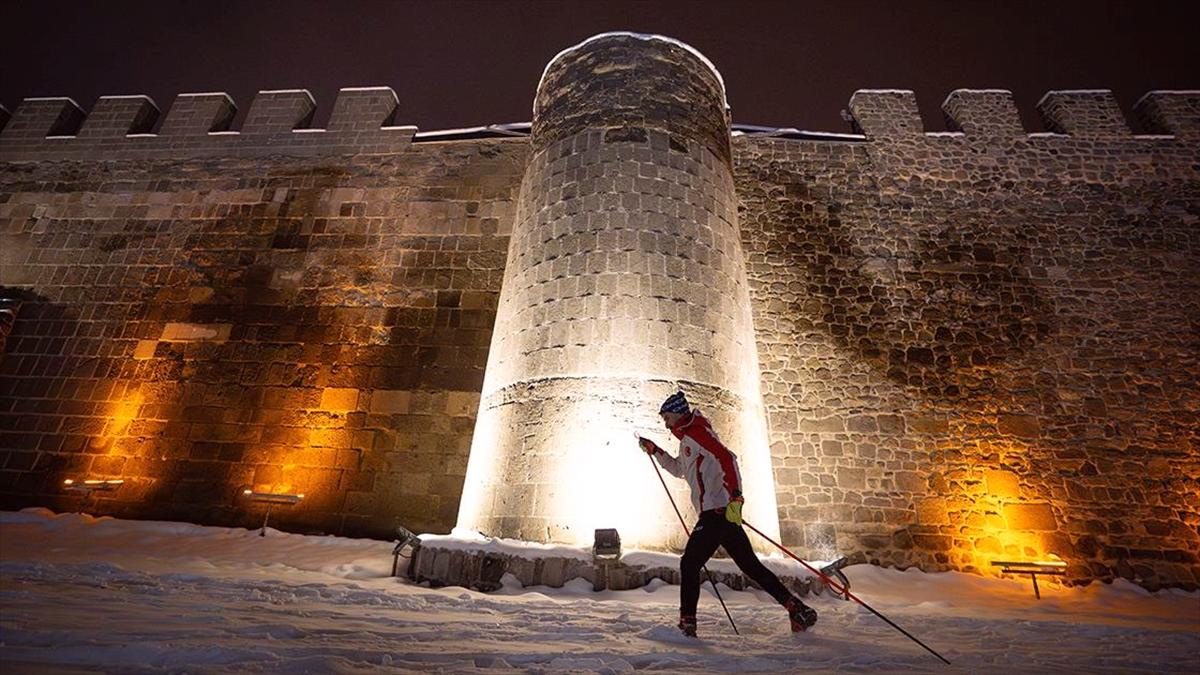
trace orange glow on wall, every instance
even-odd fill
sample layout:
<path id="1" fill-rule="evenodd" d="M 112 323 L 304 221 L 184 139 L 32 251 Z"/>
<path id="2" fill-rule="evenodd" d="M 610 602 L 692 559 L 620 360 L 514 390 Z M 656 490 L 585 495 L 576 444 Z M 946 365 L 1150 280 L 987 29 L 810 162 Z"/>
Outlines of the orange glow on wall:
<path id="1" fill-rule="evenodd" d="M 327 389 L 323 393 L 319 407 L 304 410 L 284 411 L 273 422 L 270 441 L 259 445 L 253 471 L 236 487 L 241 490 L 248 489 L 255 493 L 304 494 L 306 508 L 334 508 L 343 491 L 339 488 L 343 471 L 358 466 L 359 453 L 351 448 L 353 432 L 347 428 L 348 418 L 357 408 L 360 395 L 359 390 L 346 388 Z"/>
<path id="2" fill-rule="evenodd" d="M 1032 453 L 1024 443 L 977 441 L 962 449 L 968 466 L 951 470 L 942 475 L 938 484 L 944 496 L 916 504 L 918 522 L 937 526 L 938 532 L 950 534 L 949 564 L 957 569 L 992 575 L 1002 574 L 992 563 L 1003 560 L 1061 560 L 1057 542 L 1061 509 L 1055 500 L 1035 492 L 1034 483 L 1021 480 L 1028 470 L 1023 464 Z"/>
<path id="3" fill-rule="evenodd" d="M 113 405 L 109 417 L 102 434 L 107 438 L 117 438 L 126 435 L 134 421 L 138 419 L 145 397 L 139 387 L 130 391 Z"/>

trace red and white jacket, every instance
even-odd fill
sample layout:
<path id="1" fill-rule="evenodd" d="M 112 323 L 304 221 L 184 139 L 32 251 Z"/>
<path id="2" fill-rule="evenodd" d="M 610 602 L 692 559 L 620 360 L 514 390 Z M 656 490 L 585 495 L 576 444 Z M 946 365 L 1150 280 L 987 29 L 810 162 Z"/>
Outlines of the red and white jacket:
<path id="1" fill-rule="evenodd" d="M 708 420 L 696 410 L 684 417 L 671 431 L 680 441 L 679 457 L 673 457 L 660 448 L 653 454 L 661 466 L 674 476 L 685 479 L 691 488 L 692 502 L 698 514 L 704 511 L 725 507 L 734 497 L 741 495 L 741 479 L 736 455 L 723 445 L 713 430 Z"/>

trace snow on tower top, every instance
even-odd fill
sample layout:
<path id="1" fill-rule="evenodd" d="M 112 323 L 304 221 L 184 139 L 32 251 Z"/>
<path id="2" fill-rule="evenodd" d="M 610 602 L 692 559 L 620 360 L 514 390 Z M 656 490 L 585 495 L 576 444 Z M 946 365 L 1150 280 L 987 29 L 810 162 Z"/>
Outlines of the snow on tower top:
<path id="1" fill-rule="evenodd" d="M 721 74 L 710 60 L 695 48 L 679 40 L 662 35 L 632 32 L 628 31 L 612 31 L 594 35 L 570 47 L 564 49 L 557 53 L 545 66 L 535 91 L 540 90 L 551 67 L 559 60 L 566 55 L 596 41 L 611 37 L 628 37 L 641 40 L 664 42 L 682 48 L 694 56 L 709 69 L 718 82 L 724 107 L 729 109 L 725 85 Z"/>

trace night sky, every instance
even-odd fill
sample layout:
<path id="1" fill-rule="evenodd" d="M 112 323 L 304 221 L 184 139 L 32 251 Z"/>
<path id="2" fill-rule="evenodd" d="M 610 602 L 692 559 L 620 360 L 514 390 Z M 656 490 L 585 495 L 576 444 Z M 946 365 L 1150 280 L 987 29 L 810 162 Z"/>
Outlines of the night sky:
<path id="1" fill-rule="evenodd" d="M 686 41 L 708 56 L 723 74 L 736 123 L 846 132 L 840 113 L 856 88 L 914 88 L 929 130 L 945 129 L 938 105 L 955 87 L 1013 89 L 1028 130 L 1042 130 L 1033 106 L 1047 89 L 1113 88 L 1126 111 L 1148 89 L 1200 89 L 1200 2 L 1084 2 L 1045 0 L 1037 2 L 749 2 L 515 2 L 411 2 L 391 1 L 265 2 L 171 1 L 143 2 L 5 2 L 0 10 L 0 102 L 11 110 L 26 96 L 70 96 L 87 110 L 101 94 L 149 94 L 165 113 L 177 92 L 226 91 L 234 97 L 243 116 L 257 89 L 308 88 L 319 103 L 314 126 L 324 126 L 338 88 L 384 84 L 397 90 L 401 103 L 397 123 L 415 124 L 425 130 L 529 120 L 534 87 L 546 62 L 558 51 L 596 33 L 615 29 L 661 33 Z"/>

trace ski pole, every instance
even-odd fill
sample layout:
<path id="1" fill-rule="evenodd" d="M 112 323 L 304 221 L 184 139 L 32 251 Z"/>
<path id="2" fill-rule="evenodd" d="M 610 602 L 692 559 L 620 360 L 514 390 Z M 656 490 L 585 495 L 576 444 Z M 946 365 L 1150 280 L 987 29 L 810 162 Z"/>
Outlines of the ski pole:
<path id="1" fill-rule="evenodd" d="M 686 534 L 690 539 L 691 534 L 667 486 L 659 468 L 653 457 L 648 454 L 647 456 L 655 470 L 674 510 Z M 721 605 L 736 635 L 741 636 L 730 613 L 720 594 L 715 583 L 705 564 L 702 569 L 711 585 L 717 598 Z"/>
<path id="2" fill-rule="evenodd" d="M 872 613 L 932 654 L 946 664 L 950 665 L 949 661 L 938 653 L 850 592 L 848 588 L 844 588 L 832 579 L 815 568 L 783 546 L 756 528 L 747 521 L 743 520 L 745 526 L 778 548 L 784 553 L 789 556 L 820 577 L 836 591 L 853 600 L 867 609 Z"/>

